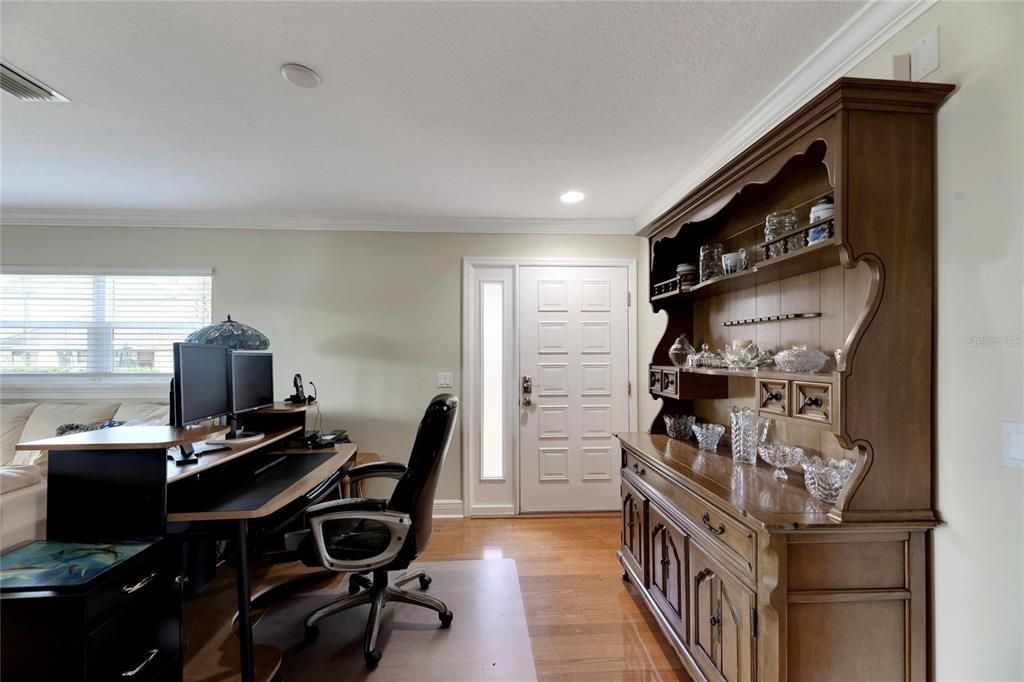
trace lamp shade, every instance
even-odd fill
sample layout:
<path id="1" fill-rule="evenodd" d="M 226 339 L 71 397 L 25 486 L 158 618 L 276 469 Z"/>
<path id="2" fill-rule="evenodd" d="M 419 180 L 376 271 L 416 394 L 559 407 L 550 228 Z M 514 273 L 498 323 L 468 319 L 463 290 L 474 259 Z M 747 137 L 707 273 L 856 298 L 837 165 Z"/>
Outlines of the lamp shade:
<path id="1" fill-rule="evenodd" d="M 270 344 L 269 339 L 262 333 L 248 325 L 232 320 L 229 314 L 226 320 L 202 328 L 192 333 L 186 338 L 186 342 L 191 343 L 222 346 L 234 350 L 266 350 Z"/>

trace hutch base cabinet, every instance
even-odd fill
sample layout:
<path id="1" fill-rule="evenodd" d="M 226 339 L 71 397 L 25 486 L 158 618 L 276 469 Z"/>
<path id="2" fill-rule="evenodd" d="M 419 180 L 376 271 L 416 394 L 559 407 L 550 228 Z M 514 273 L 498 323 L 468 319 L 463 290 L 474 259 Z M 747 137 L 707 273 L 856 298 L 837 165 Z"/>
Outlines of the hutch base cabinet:
<path id="1" fill-rule="evenodd" d="M 700 453 L 695 445 L 652 434 L 621 434 L 622 469 L 623 541 L 619 554 L 625 578 L 637 588 L 694 679 L 745 682 L 755 680 L 926 680 L 926 567 L 925 534 L 930 524 L 900 522 L 860 524 L 834 522 L 820 503 L 809 496 L 798 479 L 780 485 L 767 465 L 734 465 L 726 448 L 717 453 Z"/>
<path id="2" fill-rule="evenodd" d="M 619 556 L 626 580 L 635 585 L 694 679 L 731 682 L 928 680 L 929 676 L 929 531 L 938 523 L 933 484 L 933 292 L 935 252 L 935 113 L 954 87 L 949 85 L 844 78 L 831 85 L 648 225 L 652 309 L 667 316 L 666 330 L 650 358 L 648 390 L 662 407 L 647 433 L 622 433 L 622 541 Z M 699 422 L 729 425 L 731 408 L 746 408 L 771 422 L 769 441 L 801 447 L 807 456 L 841 460 L 853 473 L 833 503 L 822 502 L 807 491 L 799 465 L 780 482 L 769 465 L 733 462 L 728 432 L 717 452 L 701 452 L 693 442 L 668 438 L 663 417 L 692 414 Z M 798 345 L 821 350 L 829 361 L 814 372 L 789 373 L 776 366 L 729 369 L 712 353 L 725 347 L 746 348 L 751 342 L 772 353 Z M 733 255 L 743 251 L 742 269 L 705 268 L 705 253 Z M 682 334 L 704 352 L 688 363 L 668 351 Z M 783 211 L 788 225 L 780 234 L 777 216 L 766 233 L 766 215 Z M 683 281 L 676 271 L 692 272 L 699 262 L 702 282 Z"/>

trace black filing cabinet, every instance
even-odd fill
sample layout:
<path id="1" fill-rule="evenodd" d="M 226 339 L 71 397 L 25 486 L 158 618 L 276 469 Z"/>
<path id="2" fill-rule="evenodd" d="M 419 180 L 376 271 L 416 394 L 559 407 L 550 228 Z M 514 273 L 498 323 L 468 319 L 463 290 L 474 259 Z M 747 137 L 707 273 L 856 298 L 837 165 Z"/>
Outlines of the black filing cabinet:
<path id="1" fill-rule="evenodd" d="M 41 681 L 67 682 L 119 680 L 123 682 L 182 681 L 181 642 L 180 550 L 165 540 L 136 543 L 137 548 L 127 558 L 118 558 L 119 545 L 60 543 L 42 541 L 30 544 L 31 552 L 0 557 L 4 577 L 0 591 L 0 624 L 2 647 L 0 675 L 4 682 Z M 95 576 L 69 585 L 59 585 L 58 570 L 71 574 L 79 570 Z M 52 557 L 56 566 L 47 566 L 45 558 Z"/>

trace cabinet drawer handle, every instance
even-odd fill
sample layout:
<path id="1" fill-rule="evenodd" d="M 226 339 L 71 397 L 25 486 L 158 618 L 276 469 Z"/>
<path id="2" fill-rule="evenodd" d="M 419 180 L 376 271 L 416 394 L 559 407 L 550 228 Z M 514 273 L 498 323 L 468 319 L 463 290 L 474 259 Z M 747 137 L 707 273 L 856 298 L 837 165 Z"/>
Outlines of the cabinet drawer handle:
<path id="1" fill-rule="evenodd" d="M 716 626 L 721 622 L 720 618 L 716 616 L 712 616 L 709 622 L 711 626 Z"/>
<path id="2" fill-rule="evenodd" d="M 805 399 L 805 406 L 817 408 L 821 408 L 823 403 L 821 396 L 814 395 L 816 396 L 810 396 Z"/>
<path id="3" fill-rule="evenodd" d="M 645 476 L 646 472 L 646 468 L 640 468 L 638 464 L 635 462 L 632 466 L 633 470 L 640 476 Z"/>
<path id="4" fill-rule="evenodd" d="M 132 594 L 142 589 L 151 582 L 158 576 L 158 572 L 154 572 L 149 575 L 141 579 L 140 581 L 133 585 L 124 585 L 121 589 L 122 592 L 126 594 Z"/>
<path id="5" fill-rule="evenodd" d="M 122 672 L 121 677 L 124 679 L 130 679 L 134 677 L 144 669 L 155 659 L 159 652 L 159 649 L 150 649 L 147 656 L 135 669 Z"/>
<path id="6" fill-rule="evenodd" d="M 716 535 L 722 535 L 726 530 L 723 523 L 720 523 L 717 528 L 712 527 L 709 514 L 705 512 L 702 517 L 702 520 L 707 529 L 712 533 Z"/>
<path id="7" fill-rule="evenodd" d="M 768 392 L 766 396 L 769 402 L 781 402 L 783 396 L 781 392 L 777 391 Z"/>

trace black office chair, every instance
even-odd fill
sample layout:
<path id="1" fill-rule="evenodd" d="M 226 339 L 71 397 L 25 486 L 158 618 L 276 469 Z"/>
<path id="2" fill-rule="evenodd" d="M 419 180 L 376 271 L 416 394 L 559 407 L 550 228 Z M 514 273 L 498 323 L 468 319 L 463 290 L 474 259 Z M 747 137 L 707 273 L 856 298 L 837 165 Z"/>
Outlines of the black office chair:
<path id="1" fill-rule="evenodd" d="M 367 603 L 371 605 L 364 641 L 364 654 L 368 667 L 375 669 L 382 656 L 376 645 L 384 606 L 389 601 L 419 605 L 438 612 L 442 629 L 450 626 L 453 615 L 444 602 L 420 592 L 405 591 L 401 586 L 416 579 L 424 591 L 432 580 L 421 570 L 408 572 L 389 584 L 387 572 L 406 569 L 426 547 L 431 535 L 434 496 L 440 470 L 451 440 L 458 409 L 458 398 L 443 393 L 431 400 L 421 421 L 407 466 L 390 462 L 377 462 L 353 467 L 347 474 L 353 483 L 376 477 L 397 478 L 398 482 L 389 500 L 354 498 L 314 505 L 306 512 L 310 527 L 299 546 L 300 557 L 307 565 L 352 573 L 348 594 L 312 612 L 305 620 L 306 637 L 313 640 L 318 634 L 317 622 L 330 615 Z M 366 576 L 372 572 L 372 581 Z"/>

